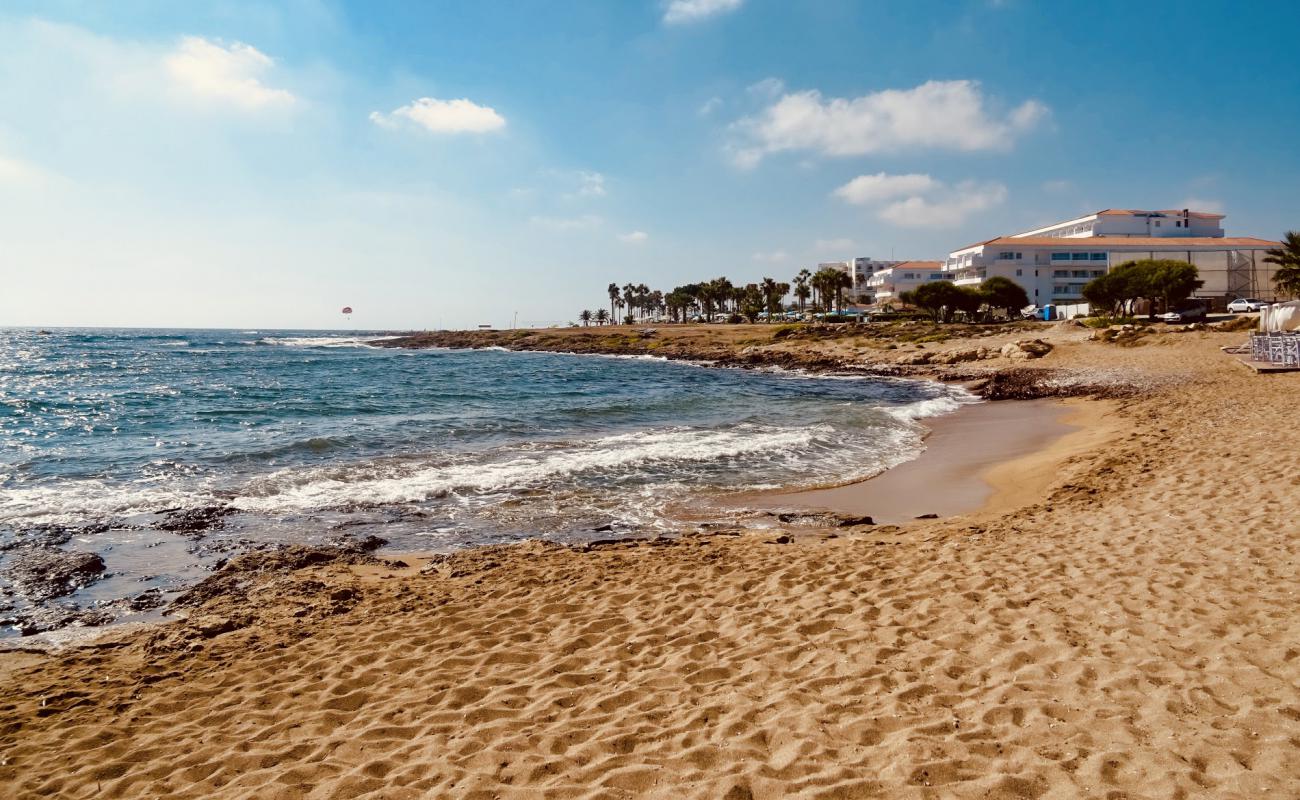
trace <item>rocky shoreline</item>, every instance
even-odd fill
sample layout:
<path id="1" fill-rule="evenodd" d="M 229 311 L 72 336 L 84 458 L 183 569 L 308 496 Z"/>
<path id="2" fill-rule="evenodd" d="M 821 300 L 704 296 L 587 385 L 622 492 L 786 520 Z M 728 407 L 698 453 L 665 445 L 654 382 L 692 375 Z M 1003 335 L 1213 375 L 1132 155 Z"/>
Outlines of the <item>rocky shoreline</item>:
<path id="1" fill-rule="evenodd" d="M 1073 324 L 1010 323 L 1005 325 L 937 326 L 922 322 L 873 326 L 734 326 L 729 330 L 704 326 L 634 327 L 485 331 L 445 331 L 402 334 L 374 342 L 374 346 L 409 349 L 502 349 L 512 351 L 657 358 L 684 361 L 717 368 L 776 369 L 821 375 L 852 375 L 920 379 L 959 384 L 986 400 L 1080 397 L 1113 398 L 1134 396 L 1151 388 L 1151 376 L 1028 364 L 1050 354 L 1062 332 L 1074 340 L 1088 333 Z"/>

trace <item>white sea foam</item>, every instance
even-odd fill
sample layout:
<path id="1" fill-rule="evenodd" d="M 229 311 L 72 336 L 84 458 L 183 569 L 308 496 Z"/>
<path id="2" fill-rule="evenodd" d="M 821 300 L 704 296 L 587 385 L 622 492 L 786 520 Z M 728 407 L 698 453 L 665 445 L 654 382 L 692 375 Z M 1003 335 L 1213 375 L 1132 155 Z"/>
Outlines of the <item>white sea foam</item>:
<path id="1" fill-rule="evenodd" d="M 608 436 L 557 451 L 504 459 L 446 464 L 368 463 L 348 469 L 284 470 L 255 481 L 234 503 L 241 508 L 269 513 L 327 508 L 360 504 L 408 504 L 453 494 L 489 494 L 548 487 L 559 479 L 584 474 L 610 474 L 655 464 L 676 465 L 714 461 L 760 453 L 781 453 L 808 447 L 816 437 L 832 433 L 830 426 L 810 426 L 798 429 L 706 431 L 673 429 Z"/>
<path id="2" fill-rule="evenodd" d="M 267 344 L 296 347 L 372 347 L 374 342 L 397 338 L 393 336 L 354 337 L 332 336 L 325 336 L 321 337 L 265 337 L 259 341 Z"/>
<path id="3" fill-rule="evenodd" d="M 929 398 L 900 406 L 880 408 L 885 412 L 905 422 L 913 422 L 921 419 L 948 414 L 956 411 L 964 405 L 982 402 L 976 395 L 958 387 L 951 387 L 946 394 L 933 398 Z"/>

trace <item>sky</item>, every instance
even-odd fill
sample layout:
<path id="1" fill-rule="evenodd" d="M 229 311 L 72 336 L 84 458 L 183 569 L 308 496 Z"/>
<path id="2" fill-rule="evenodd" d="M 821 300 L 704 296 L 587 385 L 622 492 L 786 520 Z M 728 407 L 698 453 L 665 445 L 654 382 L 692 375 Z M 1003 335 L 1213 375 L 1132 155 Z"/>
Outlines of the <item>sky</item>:
<path id="1" fill-rule="evenodd" d="M 1107 208 L 1184 208 L 1225 213 L 1228 234 L 1275 239 L 1300 225 L 1300 50 L 1294 46 L 1300 3 L 1185 2 L 1155 6 L 1124 2 L 780 0 L 474 0 L 468 2 L 8 0 L 0 6 L 0 326 L 66 326 L 415 329 L 557 324 L 607 305 L 606 284 L 643 283 L 662 289 L 724 275 L 735 283 L 790 278 L 802 267 L 855 257 L 935 259 L 972 242 Z"/>

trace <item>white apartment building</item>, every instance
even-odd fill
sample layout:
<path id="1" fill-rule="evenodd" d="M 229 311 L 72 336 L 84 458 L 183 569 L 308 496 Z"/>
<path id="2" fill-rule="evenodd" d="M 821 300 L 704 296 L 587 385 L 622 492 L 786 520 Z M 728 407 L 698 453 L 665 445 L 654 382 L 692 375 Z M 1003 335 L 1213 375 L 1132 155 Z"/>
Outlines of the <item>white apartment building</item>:
<path id="1" fill-rule="evenodd" d="M 1076 303 L 1081 301 L 1085 283 L 1126 261 L 1155 258 L 1186 261 L 1196 266 L 1205 285 L 1196 293 L 1198 297 L 1228 299 L 1235 297 L 1273 298 L 1272 266 L 1263 262 L 1264 250 L 1278 246 L 1278 242 L 1246 237 L 1226 237 L 1220 223 L 1225 215 L 1183 210 L 1152 211 L 1108 209 L 1097 213 L 1027 231 L 980 242 L 952 251 L 942 268 L 957 285 L 976 285 L 993 275 L 1009 278 L 1024 287 L 1031 303 L 1039 305 Z"/>
<path id="2" fill-rule="evenodd" d="M 872 292 L 869 281 L 872 276 L 882 270 L 888 269 L 905 262 L 892 260 L 887 261 L 877 260 L 867 257 L 857 257 L 850 260 L 818 263 L 818 270 L 825 268 L 832 268 L 847 273 L 851 280 L 851 285 L 846 294 L 852 300 L 860 302 L 871 302 Z"/>
<path id="3" fill-rule="evenodd" d="M 953 276 L 945 270 L 943 262 L 937 261 L 904 261 L 892 262 L 892 266 L 874 271 L 867 280 L 864 295 L 870 297 L 870 302 L 876 305 L 881 305 L 897 301 L 900 293 L 911 290 L 924 283 L 946 280 L 952 280 Z"/>

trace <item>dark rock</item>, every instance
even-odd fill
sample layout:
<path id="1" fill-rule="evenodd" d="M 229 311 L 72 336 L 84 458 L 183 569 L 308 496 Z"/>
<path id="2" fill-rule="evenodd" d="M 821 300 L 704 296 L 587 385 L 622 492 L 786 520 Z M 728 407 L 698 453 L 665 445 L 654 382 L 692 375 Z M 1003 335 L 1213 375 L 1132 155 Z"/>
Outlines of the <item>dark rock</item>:
<path id="1" fill-rule="evenodd" d="M 162 607 L 166 602 L 163 594 L 160 589 L 154 588 L 126 600 L 126 607 L 133 611 L 142 611 L 151 610 Z"/>
<path id="2" fill-rule="evenodd" d="M 52 604 L 27 609 L 5 615 L 0 621 L 0 625 L 16 629 L 23 637 L 61 629 L 69 626 L 96 627 L 111 622 L 113 617 L 110 613 L 96 609 L 88 610 L 70 606 Z"/>
<path id="3" fill-rule="evenodd" d="M 772 540 L 769 540 L 769 543 L 780 544 L 788 544 L 793 541 L 792 537 L 783 534 Z"/>
<path id="4" fill-rule="evenodd" d="M 217 530 L 224 527 L 224 518 L 237 511 L 231 506 L 206 506 L 189 509 L 174 509 L 163 512 L 164 518 L 155 526 L 159 529 L 178 533 L 189 534 L 198 533 L 209 530 Z"/>
<path id="5" fill-rule="evenodd" d="M 841 516 L 838 523 L 838 527 L 847 527 L 869 525 L 874 525 L 874 519 L 870 516 Z"/>
<path id="6" fill-rule="evenodd" d="M 939 515 L 934 513 L 929 513 L 923 514 L 914 518 L 919 520 L 926 519 L 935 519 L 939 518 Z"/>
<path id="7" fill-rule="evenodd" d="M 31 546 L 11 551 L 0 574 L 9 579 L 20 594 L 34 601 L 41 601 L 70 594 L 78 589 L 95 581 L 105 569 L 103 559 L 95 553 Z"/>
<path id="8" fill-rule="evenodd" d="M 289 545 L 264 551 L 247 553 L 233 558 L 207 578 L 184 592 L 172 602 L 172 608 L 197 607 L 221 597 L 243 593 L 260 576 L 271 574 L 283 574 L 309 567 L 335 563 L 348 564 L 381 564 L 380 560 L 370 555 L 364 548 L 378 547 L 384 542 L 376 536 L 360 540 L 346 540 L 342 543 L 325 546 Z"/>
<path id="9" fill-rule="evenodd" d="M 388 544 L 388 540 L 372 534 L 359 538 L 347 536 L 335 537 L 328 542 L 331 546 L 358 553 L 371 553 Z"/>
<path id="10" fill-rule="evenodd" d="M 600 526 L 593 529 L 594 532 L 611 532 L 615 529 L 612 524 L 605 524 Z"/>

